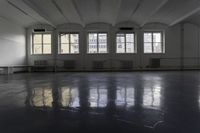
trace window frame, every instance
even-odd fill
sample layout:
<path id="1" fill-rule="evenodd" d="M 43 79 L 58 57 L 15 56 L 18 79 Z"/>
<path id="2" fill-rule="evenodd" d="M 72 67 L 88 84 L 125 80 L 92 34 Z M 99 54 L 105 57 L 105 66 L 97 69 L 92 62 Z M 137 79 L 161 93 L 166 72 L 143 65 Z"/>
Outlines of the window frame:
<path id="1" fill-rule="evenodd" d="M 59 37 L 58 46 L 58 54 L 61 55 L 79 55 L 80 53 L 80 33 L 78 32 L 61 32 L 60 31 L 59 35 L 58 39 Z M 69 53 L 61 53 L 61 34 L 68 34 L 69 36 Z M 79 47 L 78 48 L 79 52 L 77 53 L 71 53 L 71 44 L 74 44 L 72 43 L 71 42 L 71 34 L 78 34 L 78 45 Z"/>
<path id="2" fill-rule="evenodd" d="M 32 42 L 31 51 L 31 55 L 52 55 L 53 54 L 52 47 L 53 43 L 52 45 L 53 40 L 52 42 L 53 37 L 52 39 L 52 33 L 50 32 L 43 32 L 41 33 L 37 32 L 33 32 L 32 35 Z M 41 40 L 42 39 L 41 41 L 42 51 L 40 54 L 36 54 L 34 51 L 34 45 L 35 47 L 34 40 L 34 35 L 41 35 L 42 36 Z M 51 41 L 50 46 L 51 44 L 51 53 L 44 53 L 44 46 L 46 43 L 45 44 L 43 40 L 44 36 L 43 38 L 44 35 L 51 35 Z"/>
<path id="3" fill-rule="evenodd" d="M 160 30 L 156 31 L 156 30 L 152 31 L 144 31 L 143 34 L 143 54 L 165 54 L 165 40 L 164 31 Z M 144 44 L 146 43 L 151 43 L 152 50 L 153 51 L 149 53 L 145 53 L 144 49 L 145 51 Z M 161 35 L 161 42 L 154 42 L 153 39 L 153 34 L 156 33 L 160 33 Z M 154 52 L 154 43 L 161 43 L 161 52 L 158 53 Z M 151 33 L 152 35 L 151 36 L 152 42 L 144 42 L 144 34 L 147 33 Z"/>
<path id="4" fill-rule="evenodd" d="M 117 32 L 115 35 L 115 53 L 118 54 L 137 54 L 137 42 L 136 33 L 134 32 Z M 117 34 L 124 34 L 125 36 L 124 35 L 125 39 L 124 41 L 125 45 L 125 49 L 124 47 L 125 52 L 123 53 L 118 53 L 117 50 Z M 127 53 L 126 50 L 127 52 L 126 45 L 127 41 L 126 40 L 126 34 L 133 34 L 134 36 L 133 45 L 134 43 L 134 52 L 132 53 Z"/>
<path id="5" fill-rule="evenodd" d="M 109 54 L 108 41 L 108 32 L 103 32 L 105 31 L 101 32 L 88 32 L 87 35 L 87 49 L 86 53 L 91 55 L 94 54 L 99 54 L 97 55 L 102 54 Z M 97 53 L 89 53 L 89 34 L 97 34 Z M 106 46 L 107 52 L 105 53 L 99 53 L 99 34 L 106 34 Z"/>

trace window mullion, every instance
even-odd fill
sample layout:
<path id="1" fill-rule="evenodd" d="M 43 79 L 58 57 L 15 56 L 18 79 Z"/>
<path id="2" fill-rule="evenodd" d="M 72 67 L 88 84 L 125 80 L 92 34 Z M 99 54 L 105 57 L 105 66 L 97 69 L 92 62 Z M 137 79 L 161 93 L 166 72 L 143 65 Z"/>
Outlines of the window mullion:
<path id="1" fill-rule="evenodd" d="M 62 48 L 61 50 L 62 45 L 61 38 L 61 33 L 59 36 L 59 54 L 62 54 Z"/>
<path id="2" fill-rule="evenodd" d="M 43 49 L 44 45 L 43 35 L 45 34 L 42 34 L 42 54 L 44 54 L 44 50 L 43 52 L 44 48 Z"/>
<path id="3" fill-rule="evenodd" d="M 153 32 L 151 33 L 152 35 L 152 43 L 151 41 L 152 45 L 152 53 L 154 53 L 154 45 L 153 36 Z"/>
<path id="4" fill-rule="evenodd" d="M 135 46 L 136 48 L 135 43 L 135 33 L 133 33 L 133 53 L 135 53 Z"/>
<path id="5" fill-rule="evenodd" d="M 71 35 L 70 33 L 68 37 L 70 38 L 68 38 L 69 40 L 69 54 L 71 54 Z"/>
<path id="6" fill-rule="evenodd" d="M 124 34 L 124 39 L 125 37 L 124 41 L 125 49 L 125 54 L 127 52 L 126 47 L 126 34 Z"/>
<path id="7" fill-rule="evenodd" d="M 99 53 L 99 33 L 97 33 L 97 53 Z"/>
<path id="8" fill-rule="evenodd" d="M 34 45 L 35 45 L 34 42 L 34 34 L 32 34 L 32 48 L 31 52 L 32 50 L 32 54 L 35 54 Z"/>
<path id="9" fill-rule="evenodd" d="M 161 49 L 162 47 L 161 52 L 164 53 L 163 47 L 164 49 L 163 42 L 163 33 L 161 31 L 160 35 L 161 33 Z"/>

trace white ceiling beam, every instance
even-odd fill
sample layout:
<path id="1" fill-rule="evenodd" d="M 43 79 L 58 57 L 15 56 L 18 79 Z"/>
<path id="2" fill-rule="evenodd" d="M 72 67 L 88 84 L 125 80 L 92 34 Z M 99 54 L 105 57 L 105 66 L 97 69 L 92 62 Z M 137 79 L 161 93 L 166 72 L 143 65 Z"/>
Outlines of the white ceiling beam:
<path id="1" fill-rule="evenodd" d="M 81 13 L 79 9 L 78 10 L 78 6 L 75 0 L 71 0 L 72 4 L 73 5 L 75 10 L 79 17 L 82 22 L 82 23 L 84 27 L 85 23 Z"/>
<path id="2" fill-rule="evenodd" d="M 41 11 L 41 10 L 37 8 L 35 4 L 29 0 L 22 0 L 27 6 L 33 10 L 40 16 L 50 25 L 54 27 L 56 27 L 55 23 L 54 25 L 53 23 L 46 14 Z"/>
<path id="3" fill-rule="evenodd" d="M 194 14 L 200 11 L 200 7 L 198 7 L 192 10 L 186 14 L 185 14 L 172 22 L 169 26 L 172 26 L 184 20 Z"/>
<path id="4" fill-rule="evenodd" d="M 63 13 L 63 11 L 59 5 L 56 1 L 57 0 L 51 0 L 51 1 L 55 7 L 59 12 L 66 20 L 68 22 L 70 22 L 69 18 Z"/>
<path id="5" fill-rule="evenodd" d="M 133 17 L 134 15 L 140 7 L 143 1 L 144 0 L 139 0 L 135 8 L 132 12 L 130 17 L 129 18 Z"/>
<path id="6" fill-rule="evenodd" d="M 101 10 L 101 0 L 96 0 L 97 13 L 98 17 L 99 17 Z"/>
<path id="7" fill-rule="evenodd" d="M 140 25 L 142 27 L 148 22 L 150 18 L 160 10 L 169 0 L 164 0 L 157 6 L 158 7 L 154 9 L 149 16 L 145 18 L 144 22 Z"/>
<path id="8" fill-rule="evenodd" d="M 118 5 L 116 11 L 115 18 L 112 23 L 112 25 L 114 25 L 118 22 L 117 21 L 120 11 L 122 4 L 122 0 L 119 0 L 118 3 Z"/>

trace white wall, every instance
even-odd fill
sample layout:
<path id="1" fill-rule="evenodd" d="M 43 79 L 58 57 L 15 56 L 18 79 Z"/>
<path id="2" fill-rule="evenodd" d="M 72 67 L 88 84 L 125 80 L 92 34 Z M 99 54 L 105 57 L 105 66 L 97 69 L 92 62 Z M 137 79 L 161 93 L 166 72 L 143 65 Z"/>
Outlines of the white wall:
<path id="1" fill-rule="evenodd" d="M 7 22 L 6 20 L 0 19 L 0 66 L 15 65 L 24 65 L 26 62 L 26 46 L 25 35 L 26 37 L 25 29 L 19 26 L 12 23 Z"/>
<path id="2" fill-rule="evenodd" d="M 185 57 L 184 62 L 184 66 L 188 67 L 199 66 L 200 66 L 200 58 L 199 60 L 200 56 L 200 27 L 197 25 L 196 25 L 189 23 L 185 23 L 184 26 L 184 59 Z"/>
<path id="3" fill-rule="evenodd" d="M 120 61 L 124 60 L 128 60 L 133 61 L 133 68 L 145 68 L 149 66 L 149 62 L 150 58 L 163 58 L 161 61 L 161 67 L 171 67 L 180 68 L 180 58 L 181 54 L 180 50 L 181 46 L 181 25 L 176 25 L 172 27 L 168 27 L 165 25 L 157 23 L 148 24 L 143 27 L 142 28 L 138 26 L 131 22 L 124 22 L 114 26 L 104 23 L 97 23 L 89 24 L 84 27 L 80 25 L 76 24 L 64 24 L 56 27 L 56 29 L 51 28 L 53 29 L 47 28 L 52 31 L 53 37 L 53 55 L 31 55 L 30 53 L 31 39 L 32 29 L 39 26 L 33 26 L 29 28 L 27 33 L 29 41 L 28 40 L 29 60 L 29 65 L 33 65 L 34 60 L 49 60 L 49 64 L 52 65 L 52 60 L 57 62 L 58 64 L 64 60 L 77 60 L 77 65 L 76 70 L 92 70 L 92 62 L 100 60 L 105 61 L 105 68 L 110 69 L 114 69 L 116 70 L 120 68 Z M 115 51 L 115 36 L 120 26 L 126 26 L 134 28 L 133 32 L 135 32 L 137 39 L 137 53 L 131 54 L 116 54 Z M 165 35 L 165 54 L 143 54 L 143 32 L 150 30 L 156 31 L 160 30 L 164 31 Z M 58 36 L 60 32 L 78 32 L 80 35 L 80 55 L 57 55 L 58 47 Z M 108 32 L 108 42 L 109 54 L 87 54 L 87 33 L 92 31 L 104 32 Z M 39 25 L 40 28 L 44 27 L 44 28 L 49 26 L 45 26 Z"/>

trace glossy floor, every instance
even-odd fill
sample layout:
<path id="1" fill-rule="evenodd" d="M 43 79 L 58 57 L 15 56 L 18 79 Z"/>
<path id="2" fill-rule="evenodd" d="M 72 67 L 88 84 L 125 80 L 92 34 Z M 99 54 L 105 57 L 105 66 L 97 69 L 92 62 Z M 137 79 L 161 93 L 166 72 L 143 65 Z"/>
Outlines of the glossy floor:
<path id="1" fill-rule="evenodd" d="M 118 133 L 154 133 L 200 133 L 200 72 L 196 71 L 174 72 L 141 72 L 119 73 L 56 73 L 49 73 L 16 74 L 7 76 L 0 76 L 0 133 L 62 133 L 66 132 L 73 133 L 109 133 L 113 132 Z"/>

